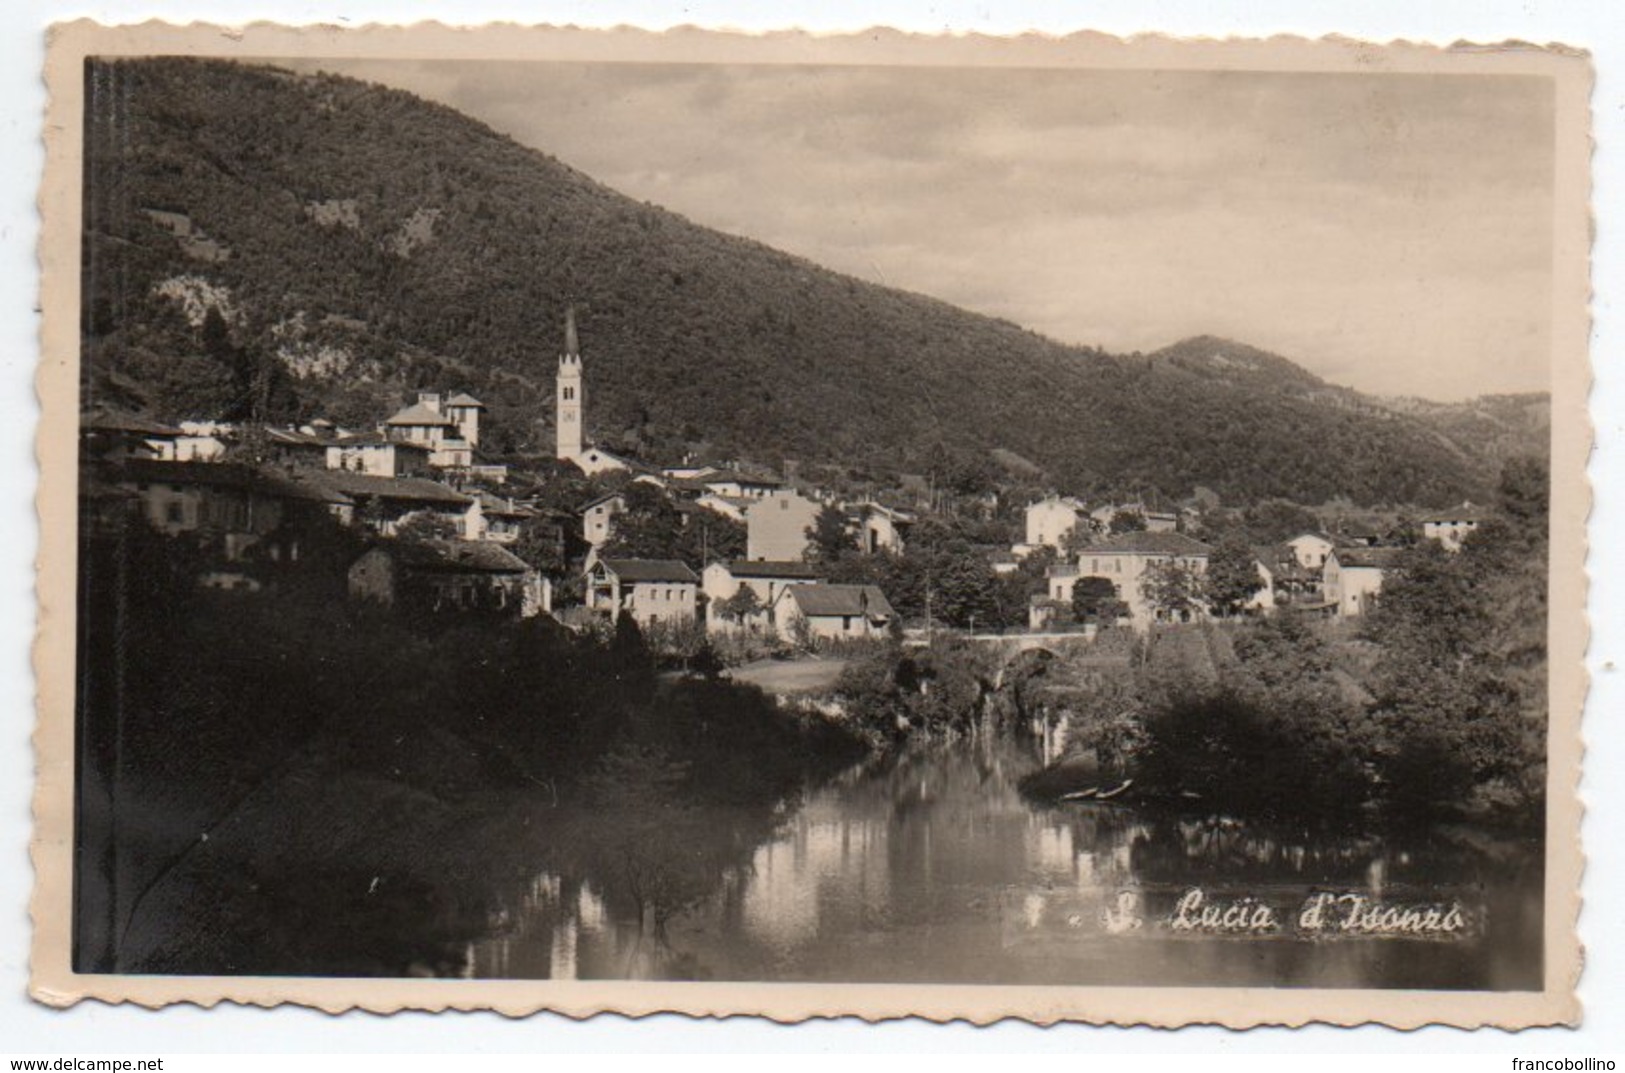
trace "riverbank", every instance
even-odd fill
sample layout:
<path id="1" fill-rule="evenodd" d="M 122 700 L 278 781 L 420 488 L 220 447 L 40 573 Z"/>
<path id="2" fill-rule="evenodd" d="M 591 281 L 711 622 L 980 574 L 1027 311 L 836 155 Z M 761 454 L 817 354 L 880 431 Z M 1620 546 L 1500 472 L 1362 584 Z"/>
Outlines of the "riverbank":
<path id="1" fill-rule="evenodd" d="M 80 758 L 74 964 L 79 972 L 397 973 L 444 970 L 447 946 L 484 932 L 491 890 L 527 879 L 549 862 L 607 856 L 596 868 L 615 911 L 668 915 L 700 885 L 689 869 L 717 808 L 758 819 L 763 831 L 812 784 L 862 757 L 866 745 L 847 728 L 747 685 L 697 676 L 663 679 L 639 634 L 623 631 L 604 641 L 576 637 L 542 620 L 517 623 L 473 616 L 416 618 L 358 607 L 319 589 L 271 592 L 250 600 L 174 582 L 176 545 L 156 541 L 88 547 L 81 659 L 88 668 L 79 695 L 79 740 L 99 744 Z"/>

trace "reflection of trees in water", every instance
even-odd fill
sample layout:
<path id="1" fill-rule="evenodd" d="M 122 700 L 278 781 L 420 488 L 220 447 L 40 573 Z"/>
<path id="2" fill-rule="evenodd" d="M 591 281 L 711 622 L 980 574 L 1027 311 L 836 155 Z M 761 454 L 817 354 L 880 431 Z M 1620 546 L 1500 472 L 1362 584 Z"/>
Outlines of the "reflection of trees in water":
<path id="1" fill-rule="evenodd" d="M 1526 928 L 1518 921 L 1530 883 L 1499 892 L 1476 886 L 1485 873 L 1503 867 L 1461 839 L 1408 840 L 1401 849 L 1374 837 L 1310 836 L 1219 816 L 1183 816 L 1114 803 L 1033 808 L 1016 793 L 1016 780 L 1038 763 L 1034 743 L 1001 733 L 915 747 L 865 761 L 825 782 L 805 798 L 756 807 L 696 804 L 690 788 L 700 773 L 648 747 L 621 749 L 588 780 L 590 801 L 547 812 L 548 877 L 514 892 L 492 924 L 505 938 L 479 945 L 474 972 L 485 976 L 704 979 L 731 973 L 744 980 L 868 974 L 832 949 L 890 950 L 865 944 L 883 940 L 921 958 L 920 935 L 943 934 L 975 950 L 997 927 L 1001 891 L 1109 892 L 1131 887 L 1164 893 L 1197 884 L 1217 894 L 1270 893 L 1285 906 L 1315 887 L 1341 887 L 1401 898 L 1401 891 L 1496 900 L 1498 966 L 1479 947 L 1353 942 L 1329 947 L 1291 941 L 1262 950 L 1256 978 L 1307 985 L 1384 986 L 1376 981 L 1421 980 L 1448 987 L 1479 979 L 1522 980 L 1538 961 L 1538 903 Z M 1170 961 L 1141 964 L 1149 979 L 1235 981 L 1234 948 L 1220 942 L 1192 945 Z"/>
<path id="2" fill-rule="evenodd" d="M 740 881 L 758 847 L 778 834 L 789 803 L 733 804 L 695 803 L 692 780 L 704 777 L 659 748 L 630 743 L 609 754 L 583 782 L 582 804 L 546 812 L 538 838 L 550 846 L 545 872 L 495 893 L 490 920 L 495 942 L 481 944 L 475 971 L 480 975 L 560 978 L 580 973 L 634 978 L 701 975 L 691 957 L 670 947 L 667 927 L 679 915 Z M 588 933 L 596 945 L 591 956 L 580 948 Z"/>

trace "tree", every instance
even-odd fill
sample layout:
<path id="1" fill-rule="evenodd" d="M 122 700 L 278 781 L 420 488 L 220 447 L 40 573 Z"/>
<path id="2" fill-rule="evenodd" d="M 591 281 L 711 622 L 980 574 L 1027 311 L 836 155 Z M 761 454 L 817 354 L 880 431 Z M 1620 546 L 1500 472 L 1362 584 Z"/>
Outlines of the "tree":
<path id="1" fill-rule="evenodd" d="M 517 539 L 509 546 L 513 554 L 544 575 L 557 578 L 563 575 L 567 567 L 567 534 L 563 527 L 545 519 L 530 518 L 521 523 Z"/>
<path id="2" fill-rule="evenodd" d="M 1071 558 L 1080 554 L 1096 541 L 1100 535 L 1100 526 L 1093 518 L 1086 514 L 1080 514 L 1075 524 L 1064 535 L 1061 542 L 1061 554 Z"/>
<path id="3" fill-rule="evenodd" d="M 741 583 L 735 593 L 717 605 L 718 612 L 742 626 L 764 610 L 764 606 L 755 590 L 749 584 Z"/>
<path id="4" fill-rule="evenodd" d="M 680 522 L 669 556 L 702 568 L 712 562 L 737 560 L 744 557 L 747 544 L 747 530 L 745 525 L 721 513 L 705 508 L 698 508 L 688 513 L 686 525 Z"/>
<path id="5" fill-rule="evenodd" d="M 1150 607 L 1162 617 L 1174 621 L 1187 621 L 1198 616 L 1204 611 L 1206 603 L 1206 588 L 1202 575 L 1194 568 L 1174 560 L 1160 560 L 1148 565 L 1141 580 L 1141 590 Z"/>
<path id="6" fill-rule="evenodd" d="M 1147 522 L 1143 513 L 1134 509 L 1122 509 L 1114 512 L 1110 520 L 1108 528 L 1113 535 L 1131 532 L 1141 532 L 1147 530 Z"/>
<path id="7" fill-rule="evenodd" d="M 1225 617 L 1240 614 L 1249 600 L 1262 589 L 1264 584 L 1259 575 L 1255 556 L 1242 534 L 1231 532 L 1222 538 L 1210 558 L 1205 580 L 1207 594 L 1214 612 Z"/>
<path id="8" fill-rule="evenodd" d="M 1287 500 L 1271 499 L 1247 507 L 1242 513 L 1242 522 L 1251 541 L 1261 544 L 1272 544 L 1287 540 L 1301 533 L 1318 531 L 1322 525 L 1319 516 L 1307 508 Z"/>
<path id="9" fill-rule="evenodd" d="M 457 522 L 441 514 L 431 511 L 419 511 L 408 516 L 396 525 L 394 534 L 397 539 L 420 543 L 429 541 L 458 539 L 460 532 Z"/>
<path id="10" fill-rule="evenodd" d="M 973 627 L 978 623 L 986 625 L 1000 620 L 999 580 L 987 559 L 969 546 L 960 544 L 944 548 L 930 557 L 928 569 L 933 618 L 955 627 Z"/>
<path id="11" fill-rule="evenodd" d="M 1079 622 L 1094 622 L 1108 627 L 1126 612 L 1126 606 L 1119 596 L 1117 586 L 1107 578 L 1096 576 L 1087 576 L 1078 579 L 1073 588 L 1072 609 Z"/>

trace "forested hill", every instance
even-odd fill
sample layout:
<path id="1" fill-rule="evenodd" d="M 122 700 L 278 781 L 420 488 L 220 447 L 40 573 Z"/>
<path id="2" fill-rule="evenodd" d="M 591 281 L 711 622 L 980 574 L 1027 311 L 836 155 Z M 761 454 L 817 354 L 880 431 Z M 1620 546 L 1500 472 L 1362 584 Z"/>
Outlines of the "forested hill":
<path id="1" fill-rule="evenodd" d="M 1439 503 L 1482 494 L 1491 472 L 1478 450 L 1417 415 L 1366 404 L 1277 357 L 1249 370 L 1211 361 L 1211 339 L 1142 359 L 1075 347 L 928 298 L 866 283 L 630 199 L 445 107 L 363 82 L 209 61 L 154 59 L 91 65 L 88 71 L 85 348 L 88 397 L 170 419 L 242 410 L 242 360 L 276 371 L 271 415 L 370 424 L 417 387 L 472 391 L 490 405 L 494 452 L 543 452 L 551 442 L 551 388 L 566 306 L 576 306 L 588 376 L 589 432 L 601 443 L 658 461 L 695 451 L 764 461 L 840 462 L 876 480 L 1002 449 L 1043 466 L 1052 482 L 1081 493 L 1136 489 L 1182 495 L 1203 484 L 1232 501 L 1269 496 Z"/>

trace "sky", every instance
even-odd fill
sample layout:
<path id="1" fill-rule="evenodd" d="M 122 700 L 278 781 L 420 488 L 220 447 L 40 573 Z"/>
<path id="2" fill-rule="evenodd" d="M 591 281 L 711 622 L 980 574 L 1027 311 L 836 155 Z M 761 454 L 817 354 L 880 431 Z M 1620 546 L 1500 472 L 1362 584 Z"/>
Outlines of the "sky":
<path id="1" fill-rule="evenodd" d="M 1197 334 L 1220 335 L 1280 353 L 1331 381 L 1374 393 L 1444 399 L 1548 388 L 1553 218 L 1554 99 L 1549 81 L 1527 77 L 1077 70 L 453 62 L 321 61 L 321 68 L 405 89 L 460 110 L 624 193 L 848 273 L 1013 321 L 1062 341 L 1144 353 Z"/>

